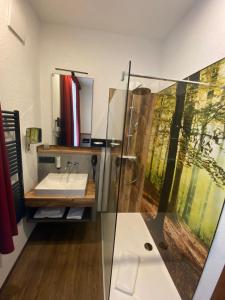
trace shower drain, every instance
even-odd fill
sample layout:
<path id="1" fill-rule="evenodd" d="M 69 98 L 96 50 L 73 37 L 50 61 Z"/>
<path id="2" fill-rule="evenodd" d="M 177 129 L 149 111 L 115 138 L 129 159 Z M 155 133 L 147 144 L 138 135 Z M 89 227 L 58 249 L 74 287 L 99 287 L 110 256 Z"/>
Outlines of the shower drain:
<path id="1" fill-rule="evenodd" d="M 145 243 L 144 246 L 146 250 L 151 251 L 153 250 L 153 246 L 149 243 Z"/>

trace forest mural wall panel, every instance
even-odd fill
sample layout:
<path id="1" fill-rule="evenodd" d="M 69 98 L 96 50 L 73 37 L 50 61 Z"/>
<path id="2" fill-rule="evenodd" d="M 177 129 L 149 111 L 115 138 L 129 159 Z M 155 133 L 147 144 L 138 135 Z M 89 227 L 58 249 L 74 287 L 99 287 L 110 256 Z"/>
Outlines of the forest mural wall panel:
<path id="1" fill-rule="evenodd" d="M 145 219 L 148 226 L 182 299 L 192 299 L 205 264 L 224 203 L 225 191 L 225 88 L 225 59 L 216 63 L 189 77 L 188 79 L 198 81 L 210 83 L 210 86 L 182 83 L 175 84 L 163 90 L 155 96 L 153 119 L 150 136 L 148 159 L 142 205 L 145 212 Z"/>

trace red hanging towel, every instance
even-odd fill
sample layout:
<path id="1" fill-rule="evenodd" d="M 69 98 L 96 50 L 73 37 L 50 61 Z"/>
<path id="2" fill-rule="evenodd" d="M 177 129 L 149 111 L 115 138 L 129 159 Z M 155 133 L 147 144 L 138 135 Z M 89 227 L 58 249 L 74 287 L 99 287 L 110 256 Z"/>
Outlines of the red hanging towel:
<path id="1" fill-rule="evenodd" d="M 13 195 L 11 184 L 10 174 L 9 169 L 9 164 L 7 154 L 7 150 L 5 144 L 5 139 L 3 127 L 3 122 L 1 110 L 1 105 L 0 108 L 0 253 L 4 254 L 8 254 L 14 250 L 13 236 L 18 234 L 15 211 Z"/>
<path id="2" fill-rule="evenodd" d="M 70 146 L 70 147 L 74 145 L 74 128 L 73 113 L 73 109 L 72 88 L 72 79 L 70 75 L 62 75 L 60 76 L 61 88 L 61 119 L 63 126 L 62 133 L 62 137 L 63 145 Z"/>

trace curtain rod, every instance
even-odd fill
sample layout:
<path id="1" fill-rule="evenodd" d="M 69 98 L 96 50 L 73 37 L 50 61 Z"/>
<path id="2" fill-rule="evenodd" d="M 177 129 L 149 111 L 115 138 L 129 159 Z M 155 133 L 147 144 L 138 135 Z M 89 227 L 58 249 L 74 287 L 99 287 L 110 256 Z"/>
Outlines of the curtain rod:
<path id="1" fill-rule="evenodd" d="M 86 72 L 78 71 L 69 69 L 59 68 L 55 68 L 55 70 L 60 71 L 64 71 L 77 73 L 82 74 L 88 75 L 88 73 Z"/>

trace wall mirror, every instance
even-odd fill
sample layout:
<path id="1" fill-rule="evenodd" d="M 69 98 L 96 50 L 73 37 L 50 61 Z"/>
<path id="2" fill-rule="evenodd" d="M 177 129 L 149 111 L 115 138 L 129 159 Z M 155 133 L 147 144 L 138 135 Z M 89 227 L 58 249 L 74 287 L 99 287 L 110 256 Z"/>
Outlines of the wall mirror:
<path id="1" fill-rule="evenodd" d="M 69 75 L 65 75 L 53 73 L 52 76 L 52 100 L 53 118 L 52 122 L 53 126 L 53 145 L 58 145 L 72 147 L 91 147 L 92 118 L 93 94 L 93 87 L 94 81 L 92 78 L 84 77 L 77 77 L 73 74 Z"/>

